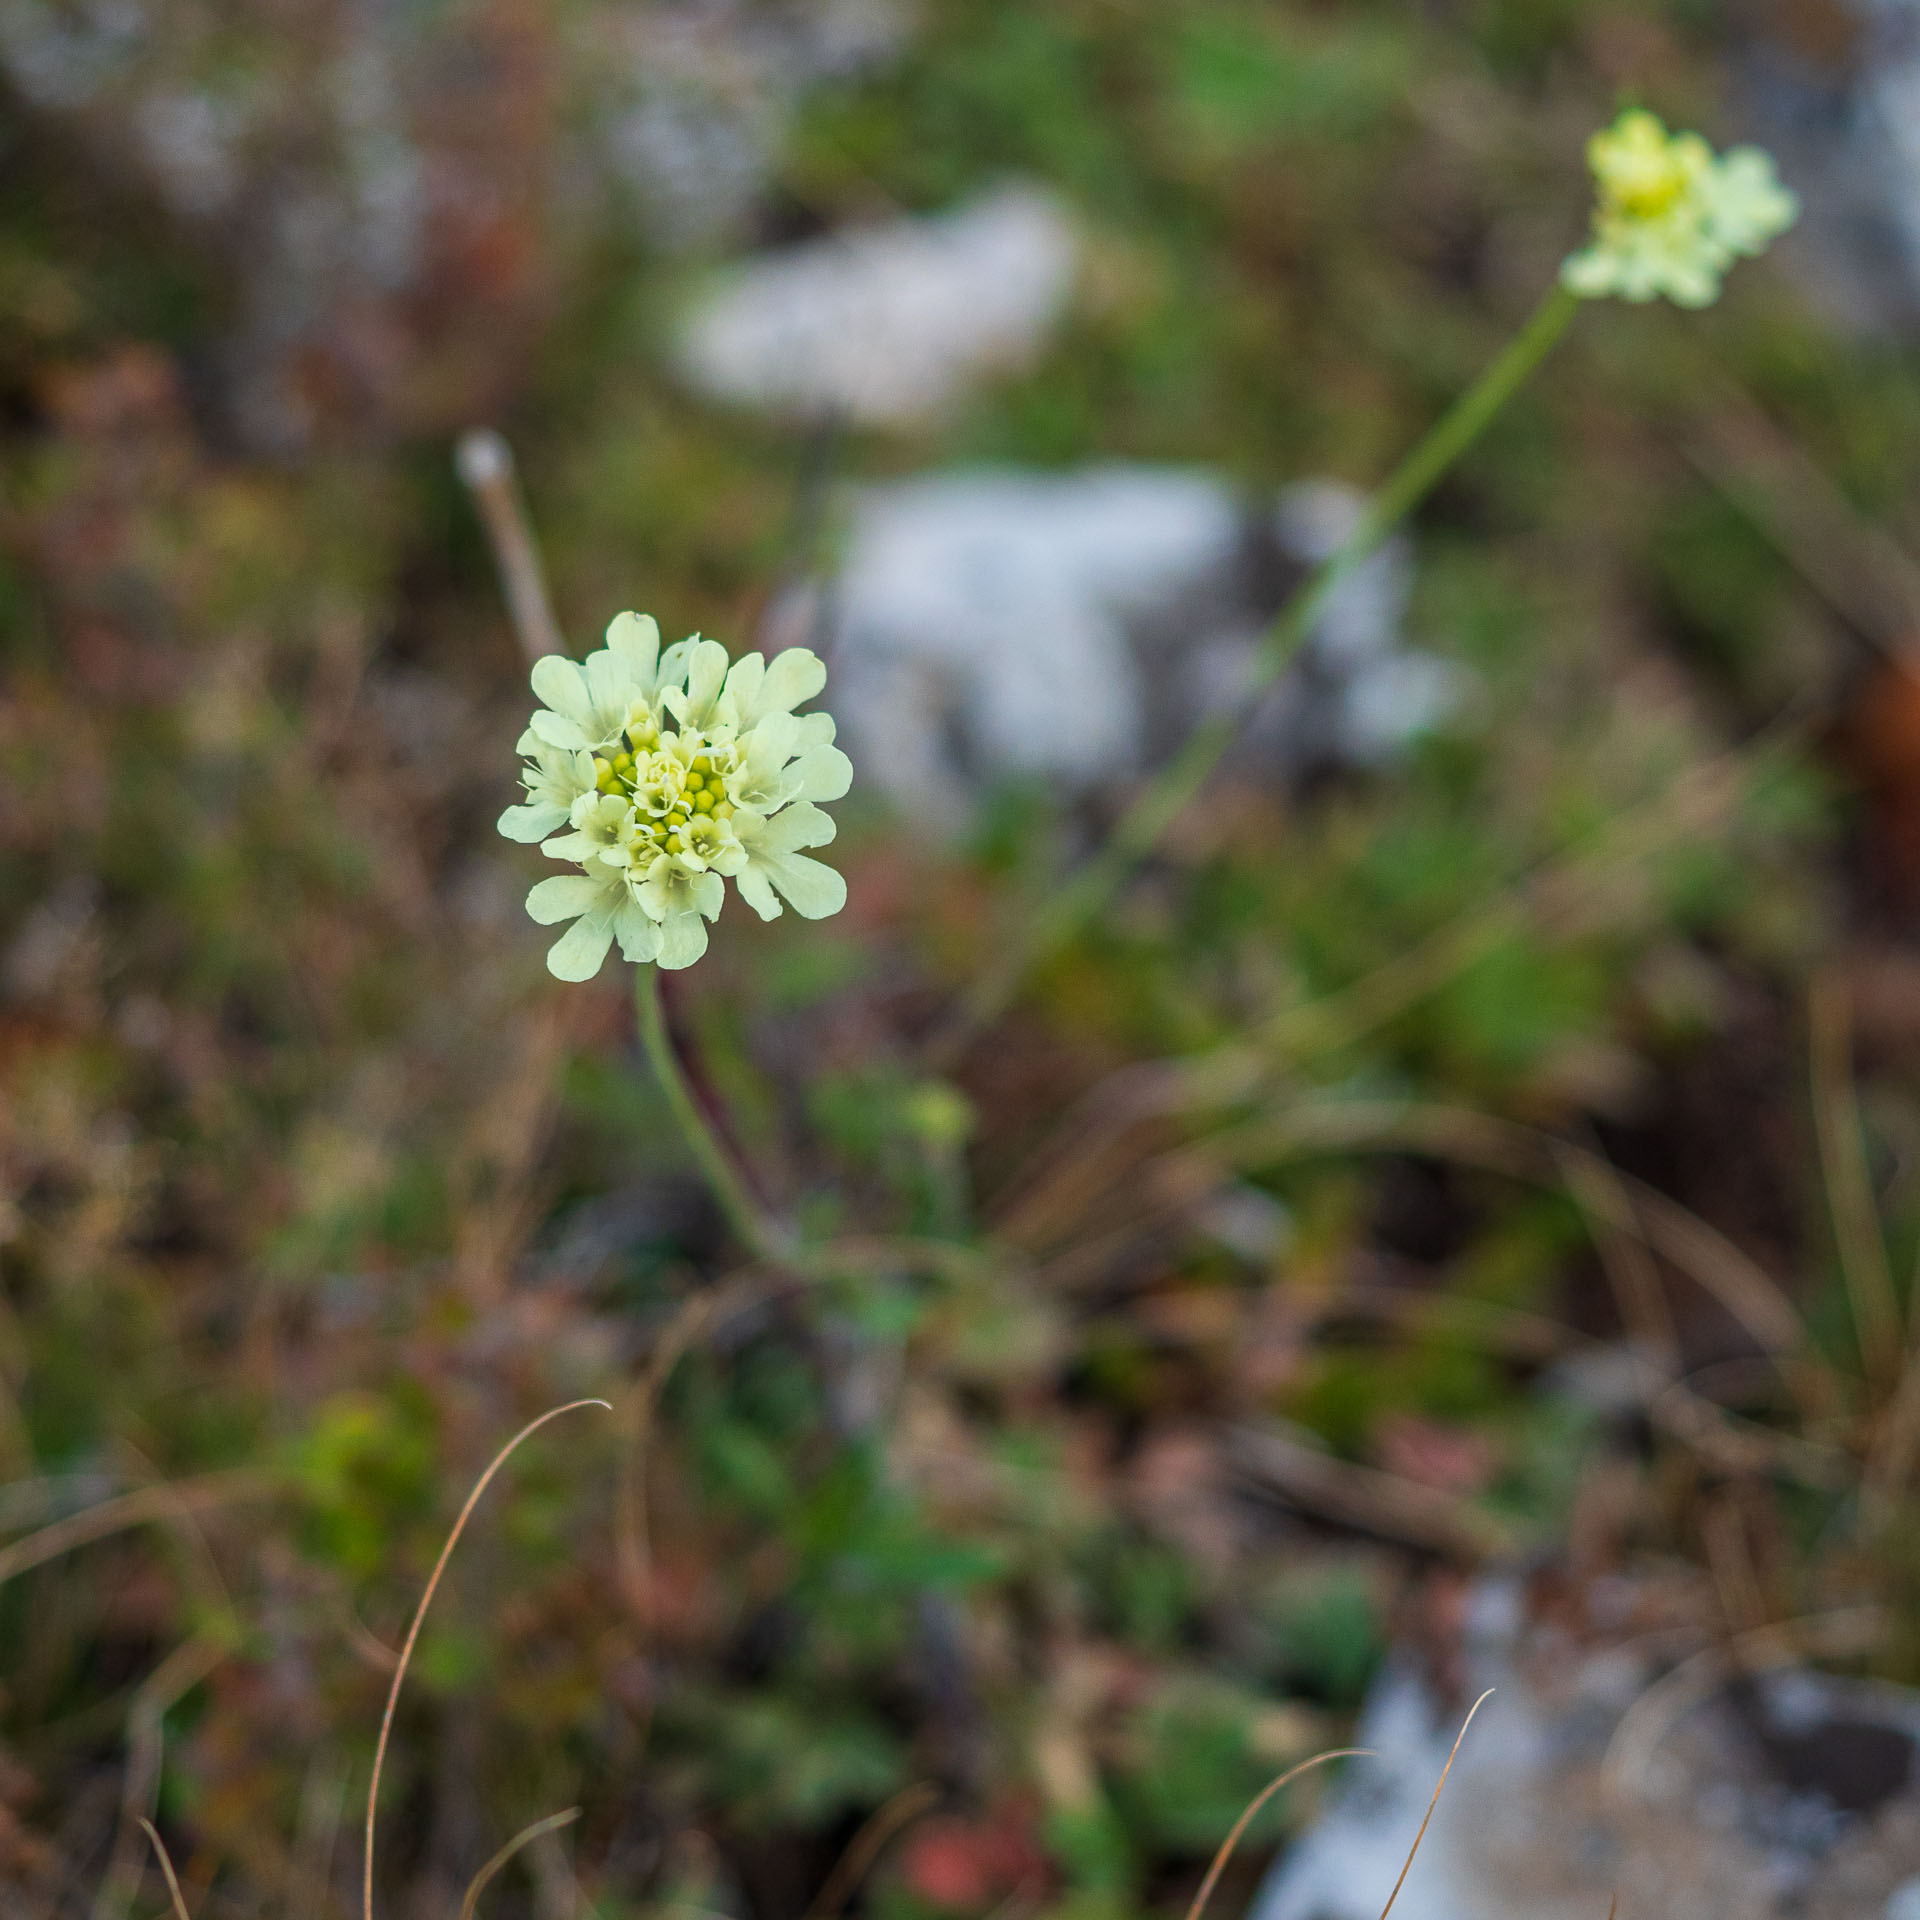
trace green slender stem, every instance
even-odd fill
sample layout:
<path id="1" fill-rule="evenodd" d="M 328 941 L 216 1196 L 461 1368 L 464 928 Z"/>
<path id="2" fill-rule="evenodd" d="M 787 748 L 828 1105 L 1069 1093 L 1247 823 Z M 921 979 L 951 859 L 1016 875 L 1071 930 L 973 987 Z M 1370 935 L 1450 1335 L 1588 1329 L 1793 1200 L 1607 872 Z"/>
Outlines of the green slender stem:
<path id="1" fill-rule="evenodd" d="M 1128 874 L 1155 846 L 1206 781 L 1257 701 L 1295 658 L 1335 592 L 1424 498 L 1473 443 L 1559 340 L 1580 302 L 1557 283 L 1500 355 L 1438 421 L 1372 498 L 1347 540 L 1303 582 L 1265 634 L 1255 672 L 1235 704 L 1204 721 L 1119 818 L 1104 847 L 1061 887 L 969 990 L 930 1048 L 936 1060 L 949 1060 L 1008 1007 L 1030 969 L 1060 949 L 1113 896 Z"/>
<path id="2" fill-rule="evenodd" d="M 771 1218 L 751 1193 L 734 1162 L 693 1095 L 665 1024 L 657 966 L 643 963 L 636 968 L 635 995 L 639 1029 L 645 1051 L 683 1137 L 734 1233 L 759 1259 L 786 1263 L 796 1251 L 792 1234 Z"/>

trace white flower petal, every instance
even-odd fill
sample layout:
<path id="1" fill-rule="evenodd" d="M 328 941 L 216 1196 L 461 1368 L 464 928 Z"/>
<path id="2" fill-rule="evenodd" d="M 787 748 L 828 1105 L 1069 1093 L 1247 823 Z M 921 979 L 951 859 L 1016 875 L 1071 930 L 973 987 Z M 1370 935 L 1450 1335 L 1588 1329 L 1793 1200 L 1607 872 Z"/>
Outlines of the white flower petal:
<path id="1" fill-rule="evenodd" d="M 529 676 L 533 691 L 546 707 L 585 726 L 590 720 L 592 704 L 585 676 L 578 664 L 562 655 L 548 654 L 534 663 Z"/>
<path id="2" fill-rule="evenodd" d="M 568 820 L 567 809 L 556 804 L 543 801 L 508 807 L 499 818 L 496 828 L 503 837 L 525 844 L 536 843 Z"/>
<path id="3" fill-rule="evenodd" d="M 620 729 L 635 698 L 644 696 L 644 691 L 619 656 L 609 649 L 601 649 L 590 655 L 584 664 L 594 709 L 593 724 L 604 738 L 609 738 Z"/>
<path id="4" fill-rule="evenodd" d="M 844 880 L 834 869 L 800 855 L 797 848 L 825 845 L 833 839 L 836 829 L 832 818 L 803 800 L 765 820 L 734 821 L 749 862 L 733 882 L 741 894 L 762 918 L 772 918 L 779 910 L 770 890 L 776 890 L 806 918 L 822 918 L 839 911 L 847 900 Z"/>
<path id="5" fill-rule="evenodd" d="M 659 662 L 655 683 L 656 689 L 665 690 L 684 683 L 688 665 L 698 638 L 694 636 L 675 643 L 666 649 Z"/>
<path id="6" fill-rule="evenodd" d="M 750 863 L 733 877 L 735 888 L 745 902 L 765 921 L 781 916 L 783 910 L 776 896 L 764 866 Z"/>
<path id="7" fill-rule="evenodd" d="M 589 751 L 599 743 L 576 718 L 544 708 L 536 710 L 530 719 L 529 728 L 539 742 L 569 752 Z"/>
<path id="8" fill-rule="evenodd" d="M 832 867 L 802 855 L 779 855 L 764 863 L 773 885 L 802 916 L 809 919 L 820 919 L 837 913 L 846 905 L 847 891 L 843 876 Z"/>
<path id="9" fill-rule="evenodd" d="M 705 920 L 696 912 L 688 911 L 672 915 L 661 924 L 658 963 L 663 969 L 676 970 L 692 965 L 704 955 L 708 945 L 708 934 Z"/>
<path id="10" fill-rule="evenodd" d="M 742 719 L 778 712 L 787 712 L 820 694 L 826 682 L 826 667 L 817 655 L 806 647 L 792 647 L 776 655 L 768 665 L 755 714 Z"/>
<path id="11" fill-rule="evenodd" d="M 526 910 L 538 924 L 555 924 L 561 920 L 592 912 L 602 903 L 606 893 L 605 884 L 582 875 L 554 876 L 536 884 L 527 895 Z"/>
<path id="12" fill-rule="evenodd" d="M 549 971 L 557 978 L 576 982 L 591 979 L 598 973 L 613 943 L 614 936 L 610 916 L 595 912 L 578 919 L 548 952 L 547 961 Z"/>
<path id="13" fill-rule="evenodd" d="M 783 766 L 796 752 L 801 729 L 797 717 L 785 712 L 772 712 L 759 719 L 745 737 L 743 743 L 748 757 L 771 767 Z"/>
<path id="14" fill-rule="evenodd" d="M 793 768 L 799 797 L 808 801 L 834 801 L 848 793 L 852 777 L 852 765 L 847 755 L 835 746 L 816 747 L 798 757 Z"/>
<path id="15" fill-rule="evenodd" d="M 723 691 L 737 714 L 741 726 L 750 726 L 758 715 L 757 701 L 766 670 L 765 657 L 756 649 L 734 661 L 726 676 Z"/>
<path id="16" fill-rule="evenodd" d="M 650 963 L 657 958 L 660 948 L 660 931 L 658 925 L 630 898 L 624 902 L 613 918 L 612 925 L 624 959 L 637 964 Z"/>
<path id="17" fill-rule="evenodd" d="M 656 688 L 659 648 L 658 623 L 650 616 L 624 612 L 615 617 L 606 630 L 605 638 L 607 649 L 620 661 L 631 678 L 650 699 Z"/>
<path id="18" fill-rule="evenodd" d="M 827 845 L 835 838 L 837 827 L 833 818 L 805 801 L 799 801 L 755 827 L 742 832 L 740 836 L 752 853 L 763 847 L 770 851 L 785 852 L 801 848 Z"/>
<path id="19" fill-rule="evenodd" d="M 729 664 L 726 648 L 716 642 L 697 638 L 691 645 L 687 663 L 685 688 L 668 690 L 664 696 L 665 702 L 684 728 L 708 728 L 719 716 L 719 709 Z"/>

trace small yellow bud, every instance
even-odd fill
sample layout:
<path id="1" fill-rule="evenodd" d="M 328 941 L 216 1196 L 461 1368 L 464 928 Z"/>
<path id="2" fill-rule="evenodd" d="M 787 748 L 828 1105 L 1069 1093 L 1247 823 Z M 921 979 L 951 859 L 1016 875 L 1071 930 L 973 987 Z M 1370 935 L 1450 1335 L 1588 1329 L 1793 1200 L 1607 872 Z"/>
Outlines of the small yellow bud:
<path id="1" fill-rule="evenodd" d="M 712 793 L 703 791 L 696 798 L 694 804 L 696 811 L 702 814 L 711 815 L 715 809 L 715 801 Z"/>
<path id="2" fill-rule="evenodd" d="M 617 783 L 616 777 L 610 764 L 603 758 L 596 756 L 593 762 L 598 790 L 603 793 L 609 793 L 615 790 Z"/>

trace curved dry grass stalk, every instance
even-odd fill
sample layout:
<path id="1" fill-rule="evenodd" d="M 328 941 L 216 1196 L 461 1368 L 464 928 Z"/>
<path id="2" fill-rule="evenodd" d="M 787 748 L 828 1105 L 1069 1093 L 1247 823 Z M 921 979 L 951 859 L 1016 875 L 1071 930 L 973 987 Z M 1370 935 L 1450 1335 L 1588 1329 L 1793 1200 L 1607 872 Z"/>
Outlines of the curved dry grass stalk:
<path id="1" fill-rule="evenodd" d="M 1644 1797 L 1646 1776 L 1658 1748 L 1683 1716 L 1736 1674 L 1789 1665 L 1812 1653 L 1842 1658 L 1868 1650 L 1886 1629 L 1889 1617 L 1882 1607 L 1867 1605 L 1766 1625 L 1695 1654 L 1655 1681 L 1632 1702 L 1615 1727 L 1599 1770 L 1610 1793 L 1631 1798 Z"/>
<path id="2" fill-rule="evenodd" d="M 1843 1493 L 1853 1482 L 1854 1468 L 1851 1459 L 1840 1447 L 1768 1427 L 1761 1422 L 1734 1414 L 1688 1383 L 1675 1382 L 1650 1397 L 1646 1412 L 1655 1426 L 1717 1469 L 1737 1476 L 1758 1474 L 1775 1475 L 1823 1493 Z"/>
<path id="3" fill-rule="evenodd" d="M 1242 1425 L 1226 1429 L 1227 1458 L 1243 1481 L 1302 1510 L 1397 1542 L 1471 1563 L 1512 1556 L 1518 1542 L 1511 1528 L 1473 1502 L 1384 1470 L 1349 1462 L 1292 1439 L 1281 1430 Z"/>
<path id="4" fill-rule="evenodd" d="M 1457 1755 L 1476 1715 L 1495 1690 L 1490 1688 L 1480 1696 L 1469 1710 L 1433 1792 L 1426 1812 L 1409 1853 L 1379 1919 L 1386 1920 L 1397 1900 L 1421 1846 Z"/>
<path id="5" fill-rule="evenodd" d="M 150 1819 L 142 1818 L 139 1824 L 146 1834 L 157 1856 L 169 1893 L 176 1920 L 191 1920 L 168 1851 Z"/>
<path id="6" fill-rule="evenodd" d="M 1920 1339 L 1910 1345 L 1878 1435 L 1870 1449 L 1863 1476 L 1862 1506 L 1871 1529 L 1878 1531 L 1895 1508 L 1902 1489 L 1908 1485 L 1916 1458 L 1920 1458 Z"/>
<path id="7" fill-rule="evenodd" d="M 892 1839 L 939 1800 L 939 1789 L 929 1781 L 911 1784 L 884 1803 L 853 1836 L 804 1916 L 804 1920 L 834 1920 Z"/>
<path id="8" fill-rule="evenodd" d="M 1556 1139 L 1550 1149 L 1565 1188 L 1580 1210 L 1629 1337 L 1644 1363 L 1656 1370 L 1663 1384 L 1676 1380 L 1681 1372 L 1682 1345 L 1670 1303 L 1644 1234 L 1628 1230 L 1621 1222 L 1636 1218 L 1631 1197 L 1611 1161 L 1594 1146 L 1572 1153 Z"/>
<path id="9" fill-rule="evenodd" d="M 120 1920 L 139 1887 L 138 1830 L 148 1827 L 157 1803 L 164 1753 L 164 1717 L 167 1711 L 227 1657 L 228 1645 L 217 1639 L 197 1635 L 183 1642 L 139 1685 L 128 1713 L 128 1760 L 123 1786 L 120 1819 L 108 1865 L 92 1908 L 93 1920 Z"/>
<path id="10" fill-rule="evenodd" d="M 582 1808 L 574 1807 L 548 1816 L 527 1826 L 503 1845 L 480 1869 L 469 1884 L 460 1907 L 459 1920 L 472 1920 L 480 1896 L 486 1887 L 523 1847 L 543 1836 L 567 1826 L 580 1817 Z"/>
<path id="11" fill-rule="evenodd" d="M 520 1445 L 546 1424 L 569 1412 L 593 1405 L 612 1412 L 611 1404 L 593 1397 L 554 1407 L 526 1425 L 498 1451 L 469 1494 L 434 1565 L 403 1644 L 383 1711 L 368 1792 L 364 1840 L 362 1920 L 373 1920 L 373 1879 L 378 1791 L 399 1694 L 414 1651 L 422 1623 L 453 1552 L 482 1495 L 503 1465 Z"/>
<path id="12" fill-rule="evenodd" d="M 1560 1185 L 1566 1164 L 1592 1161 L 1587 1150 L 1550 1134 L 1474 1110 L 1413 1101 L 1335 1099 L 1311 1103 L 1276 1118 L 1255 1120 L 1209 1143 L 1237 1165 L 1319 1151 L 1400 1149 L 1461 1162 L 1536 1185 Z M 1609 1178 L 1588 1187 L 1586 1204 L 1684 1271 L 1733 1315 L 1768 1355 L 1802 1354 L 1809 1346 L 1801 1316 L 1781 1286 L 1713 1227 L 1654 1188 L 1605 1162 Z"/>
<path id="13" fill-rule="evenodd" d="M 139 1525 L 180 1518 L 185 1515 L 246 1500 L 269 1497 L 279 1486 L 273 1477 L 255 1469 L 241 1468 L 139 1489 L 108 1500 L 46 1527 L 0 1551 L 0 1585 L 55 1557 Z"/>
<path id="14" fill-rule="evenodd" d="M 1295 1765 L 1272 1780 L 1245 1808 L 1219 1847 L 1187 1912 L 1184 1920 L 1199 1920 L 1226 1866 L 1248 1826 L 1270 1799 L 1294 1779 L 1317 1767 L 1345 1757 L 1373 1757 L 1373 1749 L 1330 1749 Z"/>

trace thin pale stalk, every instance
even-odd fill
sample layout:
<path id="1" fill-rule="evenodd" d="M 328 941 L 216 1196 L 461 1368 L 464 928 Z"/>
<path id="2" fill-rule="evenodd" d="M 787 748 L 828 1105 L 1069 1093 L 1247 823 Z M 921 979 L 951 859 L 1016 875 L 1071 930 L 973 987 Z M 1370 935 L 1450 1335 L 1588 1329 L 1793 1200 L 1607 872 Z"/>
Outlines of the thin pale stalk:
<path id="1" fill-rule="evenodd" d="M 0 1550 L 0 1585 L 55 1557 L 129 1528 L 243 1500 L 271 1497 L 277 1490 L 276 1480 L 260 1471 L 242 1468 L 210 1473 L 196 1479 L 141 1488 L 70 1516 Z"/>
<path id="2" fill-rule="evenodd" d="M 149 1819 L 143 1818 L 138 1822 L 151 1842 L 158 1859 L 169 1893 L 176 1920 L 190 1920 L 176 1873 L 167 1850 L 157 1830 Z"/>
<path id="3" fill-rule="evenodd" d="M 219 1639 L 195 1637 L 184 1642 L 148 1676 L 136 1692 L 128 1716 L 128 1759 L 123 1788 L 120 1823 L 106 1871 L 92 1907 L 92 1920 L 121 1920 L 137 1891 L 140 1877 L 137 1829 L 145 1827 L 156 1807 L 164 1755 L 164 1714 L 218 1665 L 228 1650 Z"/>
<path id="4" fill-rule="evenodd" d="M 1475 1716 L 1495 1690 L 1489 1688 L 1473 1704 L 1452 1747 L 1410 1851 L 1379 1919 L 1386 1920 L 1397 1900 L 1419 1851 L 1457 1755 Z"/>
<path id="5" fill-rule="evenodd" d="M 791 1234 L 772 1220 L 750 1192 L 738 1168 L 695 1099 L 666 1026 L 656 965 L 644 964 L 636 967 L 636 1009 L 643 1046 L 679 1129 L 702 1174 L 734 1233 L 757 1257 L 777 1264 L 790 1258 L 794 1251 Z"/>
<path id="6" fill-rule="evenodd" d="M 1373 1749 L 1337 1749 L 1320 1753 L 1284 1771 L 1267 1785 L 1245 1808 L 1217 1851 L 1184 1919 L 1199 1920 L 1226 1866 L 1248 1826 L 1270 1799 L 1290 1782 L 1306 1772 L 1342 1757 L 1373 1757 Z"/>
<path id="7" fill-rule="evenodd" d="M 514 1451 L 543 1426 L 566 1413 L 591 1405 L 611 1411 L 610 1403 L 590 1397 L 550 1409 L 521 1429 L 494 1457 L 473 1488 L 456 1519 L 430 1575 L 401 1650 L 383 1712 L 370 1779 L 365 1820 L 362 1920 L 373 1920 L 373 1882 L 377 1796 L 401 1687 L 411 1660 L 423 1621 L 456 1545 L 486 1489 Z"/>
<path id="8" fill-rule="evenodd" d="M 939 1801 L 939 1789 L 928 1781 L 909 1785 L 883 1804 L 857 1831 L 804 1916 L 804 1920 L 835 1920 L 890 1841 Z"/>
<path id="9" fill-rule="evenodd" d="M 582 1808 L 574 1807 L 548 1816 L 529 1825 L 504 1844 L 484 1865 L 469 1884 L 461 1906 L 459 1920 L 472 1920 L 479 1899 L 486 1887 L 523 1847 L 551 1832 L 570 1824 L 580 1816 Z"/>
<path id="10" fill-rule="evenodd" d="M 1900 1319 L 1885 1245 L 1876 1211 L 1853 1076 L 1851 1011 L 1844 985 L 1831 973 L 1816 980 L 1810 999 L 1810 1045 L 1815 1128 L 1835 1237 L 1864 1371 L 1880 1394 L 1889 1393 L 1898 1378 L 1903 1358 Z"/>
<path id="11" fill-rule="evenodd" d="M 1337 589 L 1376 550 L 1478 438 L 1555 344 L 1577 311 L 1578 300 L 1556 284 L 1500 355 L 1429 431 L 1374 496 L 1346 541 L 1314 570 L 1265 634 L 1256 670 L 1235 704 L 1199 725 L 1176 754 L 1121 815 L 1104 847 L 1056 892 L 963 998 L 953 1018 L 936 1035 L 930 1050 L 936 1060 L 951 1058 L 1010 1005 L 1027 973 L 1066 943 L 1105 904 L 1201 789 L 1257 701 L 1295 658 Z"/>
<path id="12" fill-rule="evenodd" d="M 473 429 L 463 434 L 456 448 L 455 463 L 458 474 L 471 493 L 485 528 L 513 626 L 524 655 L 530 662 L 549 654 L 565 652 L 564 642 L 552 609 L 538 546 L 520 491 L 512 451 L 502 435 L 489 429 Z"/>

